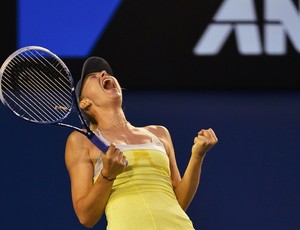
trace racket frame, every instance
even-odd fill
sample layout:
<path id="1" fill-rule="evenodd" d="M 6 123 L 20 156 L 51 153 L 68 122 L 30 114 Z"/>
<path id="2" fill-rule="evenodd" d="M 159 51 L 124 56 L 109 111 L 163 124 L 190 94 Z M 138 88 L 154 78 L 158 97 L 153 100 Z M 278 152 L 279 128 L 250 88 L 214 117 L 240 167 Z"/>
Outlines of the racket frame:
<path id="1" fill-rule="evenodd" d="M 87 123 L 82 114 L 82 111 L 80 110 L 75 91 L 74 85 L 74 81 L 72 75 L 70 71 L 64 62 L 55 54 L 49 50 L 43 47 L 39 46 L 27 46 L 19 49 L 14 52 L 5 60 L 0 69 L 0 99 L 5 106 L 17 116 L 22 119 L 33 123 L 42 124 L 46 124 L 57 125 L 69 128 L 77 131 L 88 137 L 104 154 L 110 148 L 90 129 Z M 22 53 L 26 52 L 31 50 L 36 50 L 44 52 L 48 54 L 57 60 L 63 67 L 68 74 L 68 79 L 71 86 L 72 102 L 70 107 L 65 115 L 60 119 L 56 121 L 52 122 L 40 122 L 28 119 L 17 112 L 6 102 L 2 92 L 3 92 L 2 87 L 2 78 L 5 70 L 9 63 L 17 56 Z M 72 125 L 61 122 L 71 114 L 71 111 L 75 108 L 81 123 L 87 131 L 82 130 L 82 129 Z"/>

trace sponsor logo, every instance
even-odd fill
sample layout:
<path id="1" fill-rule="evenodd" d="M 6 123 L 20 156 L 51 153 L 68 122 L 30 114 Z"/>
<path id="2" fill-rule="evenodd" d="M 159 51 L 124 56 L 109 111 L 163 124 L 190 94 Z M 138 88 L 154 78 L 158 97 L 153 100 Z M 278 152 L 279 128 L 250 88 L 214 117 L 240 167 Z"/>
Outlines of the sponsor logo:
<path id="1" fill-rule="evenodd" d="M 291 0 L 263 0 L 263 7 L 262 16 L 263 22 L 259 22 L 258 12 L 256 9 L 254 0 L 224 0 L 214 16 L 212 22 L 209 24 L 193 49 L 193 53 L 198 56 L 209 55 L 217 55 L 225 45 L 230 35 L 234 34 L 238 52 L 242 55 L 285 55 L 287 52 L 287 41 L 289 41 L 297 52 L 300 53 L 300 22 L 299 9 L 297 9 L 296 4 Z"/>

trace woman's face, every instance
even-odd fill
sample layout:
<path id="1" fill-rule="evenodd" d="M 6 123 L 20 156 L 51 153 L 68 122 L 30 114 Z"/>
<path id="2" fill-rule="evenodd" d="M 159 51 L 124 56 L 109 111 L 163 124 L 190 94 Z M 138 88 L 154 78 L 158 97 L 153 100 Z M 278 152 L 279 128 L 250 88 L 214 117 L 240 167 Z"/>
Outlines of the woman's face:
<path id="1" fill-rule="evenodd" d="M 92 101 L 95 105 L 100 106 L 104 106 L 108 103 L 110 104 L 115 101 L 122 101 L 122 90 L 117 80 L 117 79 L 112 76 L 108 75 L 108 73 L 104 70 L 100 72 L 98 72 L 92 73 L 85 77 L 83 84 L 81 95 L 81 99 L 87 98 Z"/>

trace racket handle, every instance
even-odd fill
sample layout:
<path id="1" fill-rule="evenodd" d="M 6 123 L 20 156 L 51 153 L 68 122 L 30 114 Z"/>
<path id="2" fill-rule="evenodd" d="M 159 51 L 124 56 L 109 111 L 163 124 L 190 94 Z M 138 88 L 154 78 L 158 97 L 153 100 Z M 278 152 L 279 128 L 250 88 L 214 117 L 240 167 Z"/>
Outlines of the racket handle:
<path id="1" fill-rule="evenodd" d="M 106 145 L 98 136 L 93 133 L 92 132 L 89 136 L 90 139 L 92 143 L 96 145 L 103 153 L 106 153 L 109 147 L 109 146 Z M 126 166 L 128 166 L 128 162 L 126 159 Z"/>
<path id="2" fill-rule="evenodd" d="M 89 137 L 92 143 L 96 145 L 103 153 L 106 153 L 109 147 L 110 146 L 108 146 L 98 137 L 94 134 L 92 133 Z"/>

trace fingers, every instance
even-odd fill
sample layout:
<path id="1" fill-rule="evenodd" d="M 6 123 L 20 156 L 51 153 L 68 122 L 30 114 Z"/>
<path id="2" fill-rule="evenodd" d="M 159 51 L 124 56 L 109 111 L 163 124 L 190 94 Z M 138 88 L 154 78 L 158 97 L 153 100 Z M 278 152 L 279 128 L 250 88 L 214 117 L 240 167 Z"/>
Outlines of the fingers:
<path id="1" fill-rule="evenodd" d="M 102 169 L 104 175 L 110 178 L 115 178 L 121 173 L 123 173 L 127 166 L 127 162 L 126 157 L 120 149 L 116 147 L 116 146 L 113 142 L 109 147 L 105 155 L 102 153 L 103 168 Z"/>
<path id="2" fill-rule="evenodd" d="M 203 129 L 199 131 L 197 137 L 194 138 L 194 150 L 199 151 L 199 152 L 204 151 L 206 152 L 219 141 L 213 129 L 209 128 L 210 129 Z"/>
<path id="3" fill-rule="evenodd" d="M 197 158 L 201 158 L 203 159 L 208 151 L 218 142 L 218 139 L 214 131 L 210 128 L 208 129 L 203 129 L 199 131 L 197 136 L 194 139 L 194 144 L 192 147 L 192 156 L 194 156 Z"/>
<path id="4" fill-rule="evenodd" d="M 218 139 L 213 129 L 211 128 L 207 129 L 203 129 L 198 132 L 198 136 L 196 137 L 195 138 L 194 143 L 197 139 L 197 137 L 202 137 L 200 136 L 206 137 L 213 142 L 216 143 L 218 142 Z"/>
<path id="5" fill-rule="evenodd" d="M 113 142 L 109 147 L 109 148 L 106 154 L 106 158 L 109 160 L 120 164 L 127 165 L 126 162 L 127 162 L 126 157 L 120 149 L 116 147 L 116 146 Z"/>
<path id="6" fill-rule="evenodd" d="M 209 128 L 208 131 L 209 135 L 210 133 L 210 137 L 216 144 L 218 141 L 218 139 L 213 129 L 211 128 Z"/>
<path id="7" fill-rule="evenodd" d="M 122 164 L 127 166 L 127 165 L 126 161 L 127 163 L 126 157 L 123 153 L 123 152 L 118 149 L 117 147 L 115 151 L 116 156 L 115 156 L 118 162 L 122 163 Z"/>

